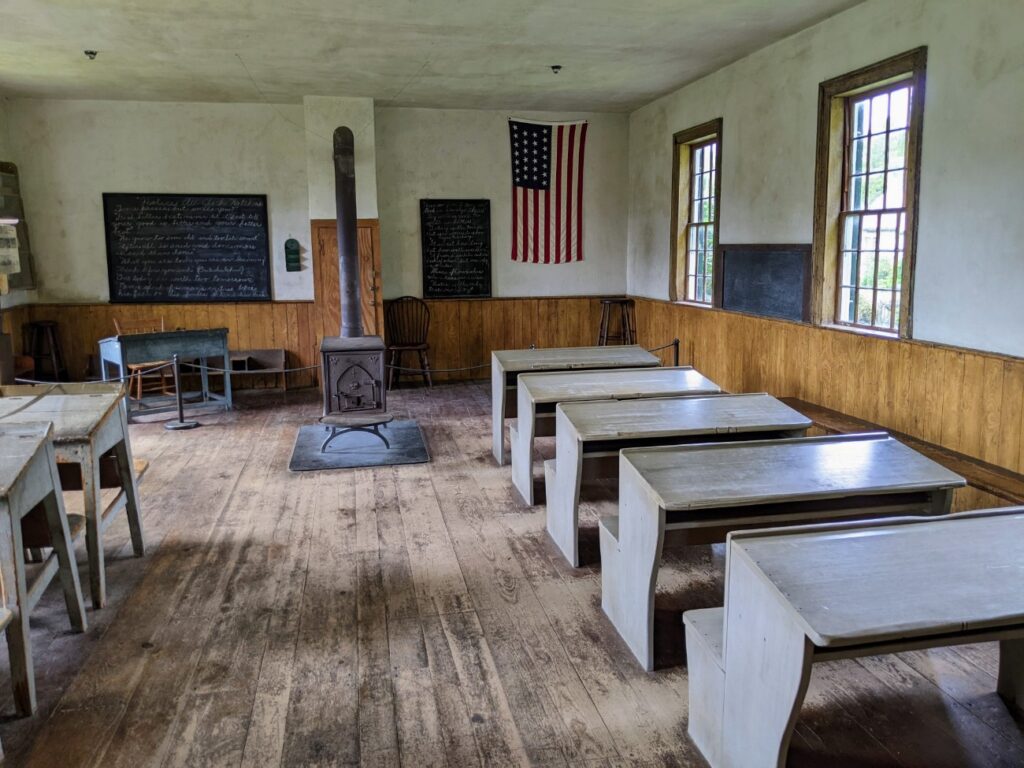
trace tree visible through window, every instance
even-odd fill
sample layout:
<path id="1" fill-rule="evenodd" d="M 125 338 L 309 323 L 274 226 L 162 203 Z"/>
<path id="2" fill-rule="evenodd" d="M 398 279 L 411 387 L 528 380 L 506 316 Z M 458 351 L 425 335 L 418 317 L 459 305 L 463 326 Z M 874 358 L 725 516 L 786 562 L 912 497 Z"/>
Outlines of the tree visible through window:
<path id="1" fill-rule="evenodd" d="M 841 211 L 837 322 L 889 331 L 898 330 L 907 217 L 907 148 L 913 88 L 905 82 L 849 97 L 846 101 L 844 152 L 844 180 Z"/>
<path id="2" fill-rule="evenodd" d="M 716 184 L 718 139 L 715 137 L 704 142 L 690 145 L 690 189 L 689 221 L 686 228 L 686 299 L 693 301 L 710 304 L 712 300 L 713 266 L 716 239 L 715 226 L 717 213 Z"/>

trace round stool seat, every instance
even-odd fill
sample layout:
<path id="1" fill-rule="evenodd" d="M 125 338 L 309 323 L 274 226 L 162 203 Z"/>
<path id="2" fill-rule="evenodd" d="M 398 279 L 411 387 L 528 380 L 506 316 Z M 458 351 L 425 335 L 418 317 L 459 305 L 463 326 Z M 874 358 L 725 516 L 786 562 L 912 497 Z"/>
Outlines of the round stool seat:
<path id="1" fill-rule="evenodd" d="M 394 418 L 393 414 L 383 413 L 360 413 L 334 413 L 323 416 L 319 420 L 322 425 L 342 428 L 353 428 L 378 426 L 390 423 Z"/>

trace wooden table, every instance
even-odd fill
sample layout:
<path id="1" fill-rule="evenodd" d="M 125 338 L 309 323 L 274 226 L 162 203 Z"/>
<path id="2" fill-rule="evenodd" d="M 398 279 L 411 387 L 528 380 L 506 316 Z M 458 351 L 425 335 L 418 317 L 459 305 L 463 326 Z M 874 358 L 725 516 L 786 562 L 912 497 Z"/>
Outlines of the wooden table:
<path id="1" fill-rule="evenodd" d="M 28 617 L 55 574 L 59 572 L 69 617 L 74 631 L 85 631 L 87 624 L 67 516 L 64 508 L 51 438 L 53 429 L 48 422 L 17 424 L 0 422 L 0 567 L 4 599 L 0 609 L 0 626 L 6 629 L 16 710 L 19 715 L 28 716 L 36 711 L 36 694 Z M 31 584 L 27 581 L 21 521 L 40 504 L 43 508 L 54 552 L 39 571 Z"/>
<path id="2" fill-rule="evenodd" d="M 966 485 L 964 479 L 881 432 L 821 437 L 624 450 L 620 454 L 619 515 L 599 520 L 603 609 L 638 660 L 649 671 L 653 666 L 653 624 L 654 596 L 665 531 L 684 530 L 687 543 L 723 542 L 727 533 L 745 527 L 805 523 L 838 518 L 860 519 L 898 513 L 944 514 L 949 511 L 953 489 Z"/>
<path id="3" fill-rule="evenodd" d="M 53 422 L 53 441 L 58 462 L 80 465 L 86 523 L 85 532 L 89 563 L 92 601 L 95 608 L 102 608 L 106 602 L 104 555 L 102 533 L 122 507 L 126 509 L 133 550 L 136 556 L 143 556 L 145 549 L 136 478 L 130 447 L 123 385 L 97 384 L 61 384 L 46 386 L 0 386 L 0 424 L 14 424 L 47 421 Z M 108 453 L 113 455 L 122 490 L 105 509 L 102 504 L 100 474 L 101 458 Z"/>
<path id="4" fill-rule="evenodd" d="M 690 734 L 713 767 L 783 766 L 814 662 L 996 640 L 1001 642 L 997 690 L 1012 707 L 1024 709 L 1024 507 L 970 512 L 935 519 L 907 518 L 729 534 L 725 607 L 685 613 L 690 686 Z"/>
<path id="5" fill-rule="evenodd" d="M 492 397 L 492 426 L 493 454 L 498 464 L 503 465 L 506 459 L 504 444 L 504 419 L 516 416 L 516 406 L 515 389 L 518 376 L 525 372 L 610 369 L 621 368 L 655 367 L 661 364 L 660 359 L 640 346 L 628 345 L 611 347 L 606 346 L 492 351 L 491 359 Z"/>
<path id="6" fill-rule="evenodd" d="M 105 382 L 114 378 L 125 382 L 130 372 L 128 366 L 171 360 L 176 353 L 183 362 L 199 359 L 201 386 L 198 405 L 218 405 L 229 411 L 232 406 L 232 397 L 230 364 L 224 366 L 224 394 L 211 392 L 206 360 L 217 357 L 224 361 L 230 361 L 227 328 L 165 331 L 121 335 L 101 339 L 98 343 L 101 374 Z M 140 413 L 153 414 L 176 411 L 176 402 L 166 396 L 143 397 L 132 403 L 129 415 Z M 190 406 L 196 406 L 197 402 L 190 402 Z"/>
<path id="7" fill-rule="evenodd" d="M 520 374 L 517 385 L 517 419 L 509 426 L 513 483 L 527 504 L 533 504 L 533 453 L 535 436 L 554 434 L 556 406 L 561 403 L 603 400 L 626 400 L 715 393 L 722 391 L 717 385 L 689 366 L 678 367 L 619 369 L 610 370 Z"/>
<path id="8" fill-rule="evenodd" d="M 761 393 L 618 401 L 614 400 L 562 403 L 556 407 L 556 457 L 544 462 L 548 533 L 574 568 L 579 566 L 578 539 L 579 500 L 584 471 L 591 477 L 618 479 L 618 451 L 624 448 L 704 442 L 718 442 L 799 437 L 812 425 L 811 421 L 770 395 Z"/>

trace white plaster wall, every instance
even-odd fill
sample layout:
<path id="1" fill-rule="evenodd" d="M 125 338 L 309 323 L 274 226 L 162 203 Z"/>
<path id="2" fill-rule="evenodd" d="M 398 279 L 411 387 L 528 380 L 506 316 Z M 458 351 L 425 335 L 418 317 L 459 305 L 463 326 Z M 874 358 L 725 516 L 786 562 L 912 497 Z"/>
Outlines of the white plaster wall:
<path id="1" fill-rule="evenodd" d="M 924 124 L 914 326 L 915 338 L 1024 356 L 1024 252 L 1024 215 L 1024 152 L 1021 148 L 1024 88 L 1024 7 L 1019 0 L 989 0 L 967 3 L 957 0 L 871 0 L 744 59 L 640 109 L 630 115 L 628 291 L 639 295 L 668 298 L 672 133 L 718 116 L 724 117 L 721 242 L 810 242 L 812 237 L 814 153 L 816 136 L 817 86 L 821 81 L 924 44 L 929 48 Z"/>
<path id="2" fill-rule="evenodd" d="M 378 218 L 378 202 L 373 99 L 367 98 L 349 98 L 306 96 L 303 101 L 307 151 L 306 155 L 310 219 L 336 219 L 336 207 L 333 156 L 333 132 L 338 127 L 347 125 L 353 132 L 355 141 L 356 169 L 356 203 L 358 218 Z"/>
<path id="3" fill-rule="evenodd" d="M 303 107 L 288 105 L 49 100 L 18 100 L 8 103 L 8 146 L 19 168 L 38 277 L 40 301 L 105 301 L 109 298 L 102 205 L 102 192 L 267 194 L 268 200 L 275 299 L 311 299 L 313 291 L 308 251 L 310 236 L 306 175 L 306 152 Z M 305 270 L 289 274 L 284 268 L 284 241 L 294 236 L 305 248 Z"/>
<path id="4" fill-rule="evenodd" d="M 419 200 L 423 198 L 485 198 L 491 200 L 492 264 L 492 296 L 536 296 L 623 293 L 625 285 L 628 119 L 620 114 L 515 112 L 514 116 L 550 121 L 589 120 L 584 171 L 584 261 L 557 265 L 526 264 L 511 262 L 511 177 L 507 111 L 379 108 L 376 116 L 379 195 L 385 297 L 422 294 Z"/>

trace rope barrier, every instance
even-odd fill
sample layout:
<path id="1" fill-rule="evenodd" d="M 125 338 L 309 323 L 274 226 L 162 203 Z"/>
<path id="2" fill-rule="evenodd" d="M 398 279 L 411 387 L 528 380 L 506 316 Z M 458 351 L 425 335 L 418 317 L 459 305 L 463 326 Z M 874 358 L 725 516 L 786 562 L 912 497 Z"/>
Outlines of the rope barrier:
<path id="1" fill-rule="evenodd" d="M 128 381 L 137 376 L 144 376 L 152 373 L 172 366 L 173 362 L 166 362 L 147 369 L 136 371 L 126 376 L 99 380 L 75 382 L 63 382 L 43 381 L 17 377 L 13 380 L 19 384 L 42 385 L 57 385 L 65 383 L 72 384 L 83 383 L 121 383 Z"/>
<path id="2" fill-rule="evenodd" d="M 181 362 L 180 365 L 198 369 L 204 369 L 208 372 L 223 373 L 232 373 L 259 374 L 263 373 L 267 375 L 285 374 L 316 369 L 320 368 L 319 364 L 293 368 L 275 369 L 268 369 L 236 370 L 187 362 Z"/>

